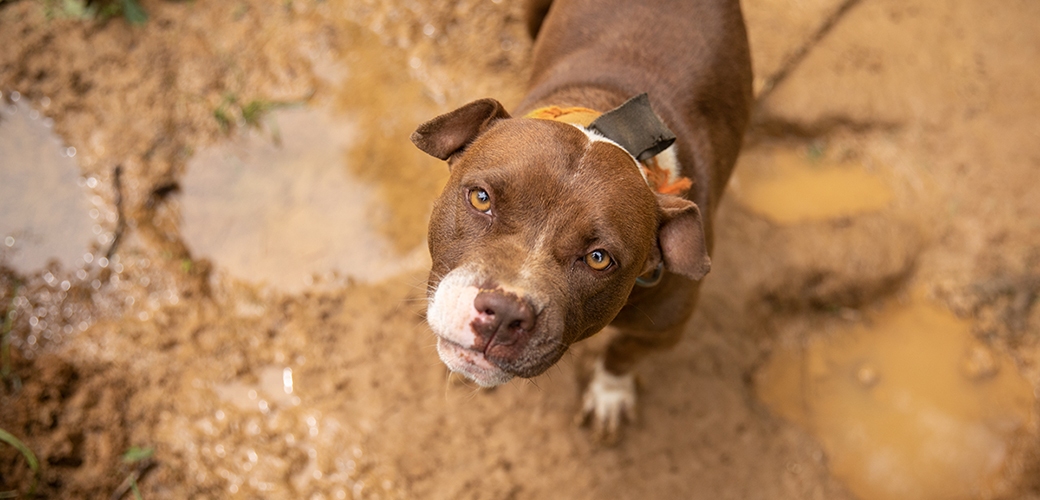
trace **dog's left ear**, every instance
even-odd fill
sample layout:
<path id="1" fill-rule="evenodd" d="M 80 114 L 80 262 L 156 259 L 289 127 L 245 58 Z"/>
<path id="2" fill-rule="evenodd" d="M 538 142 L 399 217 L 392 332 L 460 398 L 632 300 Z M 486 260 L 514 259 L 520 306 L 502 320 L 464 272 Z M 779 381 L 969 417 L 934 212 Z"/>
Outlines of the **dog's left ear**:
<path id="1" fill-rule="evenodd" d="M 658 203 L 661 210 L 661 218 L 658 235 L 658 242 L 665 266 L 668 271 L 699 281 L 710 271 L 711 263 L 707 250 L 702 219 L 699 209 L 695 203 L 675 195 L 658 194 Z"/>
<path id="2" fill-rule="evenodd" d="M 485 98 L 467 104 L 455 110 L 437 117 L 419 126 L 411 136 L 411 141 L 421 150 L 441 160 L 447 160 L 470 144 L 473 140 L 487 129 L 494 121 L 511 117 L 502 105 L 495 99 Z"/>

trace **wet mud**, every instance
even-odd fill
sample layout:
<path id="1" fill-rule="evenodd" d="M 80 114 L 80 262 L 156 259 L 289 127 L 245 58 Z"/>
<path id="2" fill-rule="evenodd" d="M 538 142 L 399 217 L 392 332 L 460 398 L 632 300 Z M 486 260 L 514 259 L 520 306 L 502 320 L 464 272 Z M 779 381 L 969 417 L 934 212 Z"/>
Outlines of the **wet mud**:
<path id="1" fill-rule="evenodd" d="M 487 391 L 447 377 L 424 321 L 427 216 L 448 169 L 411 146 L 407 137 L 418 123 L 474 99 L 491 95 L 510 107 L 522 97 L 531 52 L 519 2 L 304 1 L 211 3 L 143 1 L 146 24 L 74 10 L 74 3 L 0 2 L 0 306 L 3 340 L 0 428 L 22 441 L 41 463 L 36 473 L 19 449 L 0 443 L 0 495 L 92 498 L 145 498 L 631 498 L 1040 499 L 1040 341 L 1040 308 L 1033 307 L 1040 285 L 1040 187 L 1037 183 L 1040 37 L 1031 26 L 1040 13 L 1035 3 L 931 2 L 743 1 L 760 98 L 737 170 L 717 215 L 714 264 L 683 342 L 639 368 L 641 416 L 614 448 L 597 445 L 574 421 L 582 388 L 604 339 L 589 338 L 544 376 Z"/>
<path id="2" fill-rule="evenodd" d="M 756 374 L 757 396 L 778 414 L 808 429 L 822 444 L 830 460 L 830 468 L 859 498 L 997 498 L 1014 494 L 1030 450 L 1021 445 L 1037 432 L 1033 386 L 1023 377 L 1009 357 L 972 337 L 970 324 L 922 297 L 904 297 L 864 313 L 866 317 L 829 323 L 826 333 L 800 342 L 783 337 L 769 360 Z"/>

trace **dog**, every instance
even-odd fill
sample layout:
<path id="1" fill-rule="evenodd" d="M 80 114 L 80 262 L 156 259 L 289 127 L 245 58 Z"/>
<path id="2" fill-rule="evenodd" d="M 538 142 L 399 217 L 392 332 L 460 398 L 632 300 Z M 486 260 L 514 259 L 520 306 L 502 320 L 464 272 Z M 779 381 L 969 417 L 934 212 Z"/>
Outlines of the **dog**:
<path id="1" fill-rule="evenodd" d="M 606 329 L 612 331 L 611 341 L 596 363 L 581 405 L 580 420 L 591 422 L 596 438 L 615 442 L 623 422 L 635 419 L 635 365 L 651 351 L 675 346 L 696 306 L 700 281 L 709 270 L 713 240 L 712 217 L 736 161 L 749 119 L 752 100 L 750 55 L 744 22 L 738 0 L 558 0 L 528 4 L 527 28 L 535 40 L 529 90 L 512 115 L 495 99 L 479 99 L 420 125 L 410 139 L 419 149 L 448 163 L 451 177 L 432 208 L 428 237 L 432 266 L 429 278 L 427 321 L 436 336 L 439 357 L 450 369 L 485 387 L 542 374 L 562 357 L 570 345 Z"/>

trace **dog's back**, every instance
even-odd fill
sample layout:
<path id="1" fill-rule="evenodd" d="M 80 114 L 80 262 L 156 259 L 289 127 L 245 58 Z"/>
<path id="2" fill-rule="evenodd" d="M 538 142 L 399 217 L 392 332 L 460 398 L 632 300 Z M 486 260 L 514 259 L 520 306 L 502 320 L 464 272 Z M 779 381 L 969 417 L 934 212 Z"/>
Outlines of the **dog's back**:
<path id="1" fill-rule="evenodd" d="M 519 115 L 546 104 L 588 106 L 590 102 L 599 102 L 602 109 L 611 109 L 621 104 L 625 98 L 647 91 L 655 111 L 679 138 L 677 154 L 685 175 L 694 179 L 699 187 L 689 194 L 708 221 L 723 191 L 739 151 L 750 114 L 752 99 L 750 56 L 745 28 L 738 1 L 725 0 L 654 0 L 637 2 L 628 0 L 533 0 L 527 5 L 528 29 L 536 38 L 529 94 L 517 109 Z"/>

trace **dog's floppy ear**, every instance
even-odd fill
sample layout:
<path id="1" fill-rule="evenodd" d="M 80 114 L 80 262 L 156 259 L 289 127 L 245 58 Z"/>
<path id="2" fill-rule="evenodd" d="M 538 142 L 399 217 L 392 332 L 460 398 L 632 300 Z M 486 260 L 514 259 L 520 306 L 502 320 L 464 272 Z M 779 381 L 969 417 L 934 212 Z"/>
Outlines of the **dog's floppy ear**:
<path id="1" fill-rule="evenodd" d="M 447 160 L 453 155 L 468 146 L 479 134 L 483 132 L 496 120 L 511 117 L 496 99 L 484 98 L 467 104 L 455 110 L 437 117 L 419 126 L 411 136 L 411 141 L 421 150 L 441 160 Z"/>
<path id="2" fill-rule="evenodd" d="M 672 195 L 658 194 L 658 201 L 661 212 L 658 241 L 666 269 L 672 272 L 699 281 L 709 272 L 711 265 L 706 245 L 703 225 L 699 209 L 695 203 L 680 197 Z"/>

